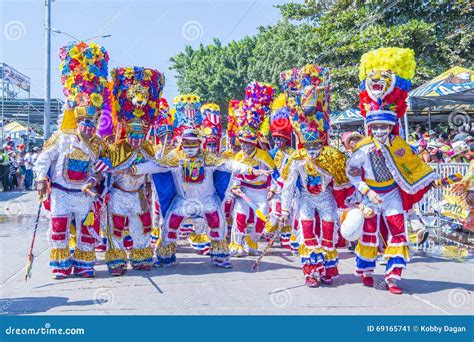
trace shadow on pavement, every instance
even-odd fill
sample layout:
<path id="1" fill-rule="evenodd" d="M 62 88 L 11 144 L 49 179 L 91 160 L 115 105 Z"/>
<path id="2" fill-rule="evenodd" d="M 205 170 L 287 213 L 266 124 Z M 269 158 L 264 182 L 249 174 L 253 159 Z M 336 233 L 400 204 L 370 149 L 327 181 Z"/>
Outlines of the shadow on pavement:
<path id="1" fill-rule="evenodd" d="M 29 191 L 12 191 L 10 192 L 0 192 L 0 201 L 6 201 L 13 200 L 17 198 L 27 194 L 31 192 Z"/>
<path id="2" fill-rule="evenodd" d="M 26 297 L 12 298 L 0 299 L 0 315 L 15 315 L 30 314 L 46 312 L 53 308 L 65 306 L 85 306 L 98 304 L 97 301 L 91 300 L 85 300 L 69 302 L 69 298 L 65 297 L 56 297 L 48 296 L 46 297 Z"/>

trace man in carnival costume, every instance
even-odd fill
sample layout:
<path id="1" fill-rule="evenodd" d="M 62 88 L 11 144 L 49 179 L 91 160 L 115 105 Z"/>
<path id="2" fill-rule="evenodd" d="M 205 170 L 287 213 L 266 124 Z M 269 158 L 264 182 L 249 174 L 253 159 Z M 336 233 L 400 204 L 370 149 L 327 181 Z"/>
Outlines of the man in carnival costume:
<path id="1" fill-rule="evenodd" d="M 89 190 L 87 185 L 94 172 L 94 166 L 102 146 L 100 138 L 96 134 L 96 123 L 107 98 L 108 54 L 104 48 L 92 43 L 79 42 L 70 44 L 60 50 L 61 65 L 60 63 L 61 79 L 67 99 L 67 105 L 59 132 L 55 133 L 46 143 L 36 162 L 35 171 L 38 177 L 37 186 L 40 197 L 45 199 L 49 188 L 51 219 L 51 244 L 50 265 L 55 279 L 63 279 L 73 274 L 85 277 L 95 277 L 94 265 L 96 258 L 94 248 L 99 238 L 99 220 L 93 220 L 98 214 L 98 207 L 93 197 L 84 193 Z M 76 246 L 72 257 L 68 245 L 72 226 L 76 227 Z"/>
<path id="2" fill-rule="evenodd" d="M 297 77 L 296 89 L 284 90 L 291 95 L 288 102 L 292 110 L 292 123 L 298 138 L 299 150 L 292 154 L 282 174 L 284 184 L 282 192 L 281 217 L 282 225 L 287 225 L 291 209 L 294 191 L 299 188 L 300 193 L 297 206 L 298 210 L 297 215 L 302 237 L 299 253 L 303 264 L 303 272 L 305 276 L 307 287 L 317 287 L 319 280 L 329 285 L 338 274 L 338 254 L 335 246 L 337 238 L 338 221 L 337 208 L 345 208 L 345 200 L 354 190 L 345 174 L 346 157 L 343 153 L 332 147 L 328 146 L 329 114 L 329 74 L 327 69 L 314 65 L 305 65 L 298 73 L 295 69 L 282 73 L 282 79 L 285 89 L 287 84 L 286 77 Z"/>
<path id="3" fill-rule="evenodd" d="M 274 162 L 279 174 L 281 174 L 291 155 L 295 150 L 291 146 L 292 126 L 290 120 L 290 110 L 286 105 L 286 95 L 280 94 L 275 100 L 272 105 L 272 114 L 270 117 L 270 131 L 275 147 L 269 152 Z M 275 231 L 278 228 L 281 214 L 281 191 L 284 185 L 281 178 L 273 182 L 268 195 L 271 210 L 269 219 L 266 225 L 265 234 L 270 237 Z M 280 241 L 282 247 L 290 249 L 290 239 L 293 226 L 289 225 L 281 228 Z"/>
<path id="4" fill-rule="evenodd" d="M 151 183 L 149 177 L 142 175 L 123 174 L 122 170 L 154 159 L 154 152 L 153 145 L 145 139 L 151 124 L 158 114 L 159 100 L 164 84 L 164 76 L 156 70 L 139 67 L 127 67 L 112 70 L 114 104 L 117 117 L 116 135 L 120 138 L 103 152 L 96 166 L 96 171 L 108 174 L 107 184 L 109 184 L 110 197 L 106 211 L 108 245 L 105 257 L 110 274 L 114 276 L 119 276 L 126 273 L 128 260 L 124 243 L 124 239 L 129 233 L 133 243 L 129 257 L 132 268 L 140 270 L 149 270 L 152 266 L 153 251 L 150 247 L 150 235 L 152 228 L 151 203 Z"/>
<path id="5" fill-rule="evenodd" d="M 273 99 L 274 90 L 271 86 L 257 82 L 253 82 L 246 87 L 246 93 L 241 116 L 236 118 L 239 127 L 238 138 L 241 144 L 241 151 L 235 155 L 234 160 L 241 162 L 258 169 L 267 171 L 268 175 L 254 175 L 236 174 L 234 178 L 231 191 L 236 197 L 233 213 L 233 225 L 231 235 L 231 251 L 235 256 L 258 255 L 258 242 L 266 224 L 268 212 L 268 194 L 271 184 L 278 176 L 278 172 L 269 153 L 259 148 L 259 130 L 265 130 L 262 125 L 269 122 L 268 117 L 270 113 L 270 105 Z M 252 220 L 256 221 L 248 233 L 247 226 Z M 269 173 L 273 173 L 273 177 Z"/>
<path id="6" fill-rule="evenodd" d="M 134 174 L 146 174 L 155 173 L 154 180 L 165 219 L 162 229 L 162 237 L 157 248 L 157 256 L 159 264 L 163 266 L 168 266 L 176 263 L 176 243 L 179 231 L 186 219 L 204 219 L 209 229 L 207 235 L 210 239 L 210 255 L 213 265 L 226 268 L 230 267 L 228 246 L 225 240 L 225 222 L 221 202 L 229 180 L 231 173 L 262 175 L 264 171 L 253 169 L 247 165 L 230 160 L 223 159 L 201 148 L 204 141 L 196 128 L 198 117 L 188 112 L 177 111 L 178 131 L 182 132 L 179 137 L 180 148 L 177 152 L 155 162 L 138 165 L 129 170 Z M 170 186 L 163 186 L 167 184 L 173 184 Z"/>
<path id="7" fill-rule="evenodd" d="M 204 138 L 203 149 L 217 155 L 220 155 L 220 146 L 222 134 L 222 126 L 220 109 L 218 105 L 214 103 L 206 103 L 199 109 L 202 115 L 201 132 Z M 206 233 L 207 229 L 207 223 L 203 218 L 194 220 L 193 221 L 193 231 L 189 236 L 189 240 L 193 248 L 200 254 L 206 255 L 209 254 L 211 246 L 211 240 Z"/>
<path id="8" fill-rule="evenodd" d="M 382 238 L 380 231 L 385 225 L 390 234 L 388 240 L 381 242 L 386 246 L 385 253 L 386 263 L 385 280 L 388 289 L 394 294 L 401 294 L 402 290 L 396 284 L 409 258 L 408 244 L 405 223 L 405 214 L 429 189 L 432 182 L 438 178 L 431 168 L 419 158 L 399 135 L 400 121 L 405 114 L 407 96 L 415 70 L 414 52 L 410 49 L 392 48 L 381 48 L 362 55 L 359 76 L 361 81 L 360 110 L 366 121 L 368 134 L 356 147 L 347 164 L 347 174 L 352 184 L 366 197 L 364 213 L 365 218 L 362 235 L 356 248 L 356 274 L 360 275 L 365 286 L 373 286 L 372 274 L 375 268 L 378 246 Z"/>

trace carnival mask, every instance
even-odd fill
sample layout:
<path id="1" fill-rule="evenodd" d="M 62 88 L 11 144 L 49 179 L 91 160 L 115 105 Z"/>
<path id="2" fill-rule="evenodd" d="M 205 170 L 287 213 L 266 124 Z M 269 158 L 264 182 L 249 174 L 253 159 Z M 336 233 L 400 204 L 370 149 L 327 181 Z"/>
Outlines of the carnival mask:
<path id="1" fill-rule="evenodd" d="M 321 145 L 317 146 L 309 147 L 306 149 L 308 156 L 312 159 L 317 159 L 321 153 L 322 147 Z"/>
<path id="2" fill-rule="evenodd" d="M 246 142 L 241 142 L 241 149 L 246 156 L 249 156 L 255 151 L 256 147 L 256 146 L 250 143 Z"/>
<path id="3" fill-rule="evenodd" d="M 366 79 L 366 88 L 368 93 L 371 98 L 375 100 L 382 99 L 389 92 L 391 88 L 394 83 L 394 74 L 389 70 L 372 70 L 368 75 Z"/>
<path id="4" fill-rule="evenodd" d="M 144 107 L 147 103 L 149 94 L 148 95 L 148 90 L 145 88 L 140 84 L 135 84 L 131 86 L 130 87 L 127 93 L 127 95 L 128 99 L 132 102 L 135 107 L 140 108 Z"/>
<path id="5" fill-rule="evenodd" d="M 80 119 L 78 123 L 78 128 L 80 132 L 83 136 L 85 136 L 89 137 L 95 134 L 96 130 L 96 126 L 94 121 L 87 118 L 82 118 L 84 119 Z"/>
<path id="6" fill-rule="evenodd" d="M 182 146 L 184 154 L 189 158 L 193 158 L 197 156 L 199 152 L 200 148 L 200 142 L 197 140 L 183 140 Z"/>
<path id="7" fill-rule="evenodd" d="M 214 140 L 208 140 L 210 141 L 206 141 L 206 149 L 211 152 L 213 153 L 217 153 L 218 147 L 217 142 Z"/>
<path id="8" fill-rule="evenodd" d="M 384 144 L 387 140 L 392 128 L 392 126 L 387 124 L 372 124 L 371 126 L 372 134 L 376 140 L 380 143 Z"/>
<path id="9" fill-rule="evenodd" d="M 134 149 L 135 149 L 139 148 L 145 139 L 145 134 L 142 132 L 131 132 L 127 134 L 127 140 L 130 146 Z"/>
<path id="10" fill-rule="evenodd" d="M 287 143 L 287 139 L 280 137 L 274 137 L 273 139 L 275 147 L 280 148 L 285 147 Z"/>

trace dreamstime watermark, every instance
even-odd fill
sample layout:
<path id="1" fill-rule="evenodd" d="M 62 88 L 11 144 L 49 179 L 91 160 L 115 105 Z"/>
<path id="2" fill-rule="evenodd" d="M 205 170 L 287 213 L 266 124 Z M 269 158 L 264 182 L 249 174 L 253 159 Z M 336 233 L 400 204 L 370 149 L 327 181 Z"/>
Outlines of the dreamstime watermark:
<path id="1" fill-rule="evenodd" d="M 5 334 L 8 335 L 85 335 L 85 328 L 53 328 L 50 323 L 44 323 L 44 327 L 34 328 L 18 328 L 10 326 L 5 329 Z"/>
<path id="2" fill-rule="evenodd" d="M 467 290 L 463 288 L 455 288 L 450 291 L 448 295 L 448 300 L 449 304 L 453 307 L 459 308 L 460 307 L 467 306 L 470 302 L 470 292 Z"/>
<path id="3" fill-rule="evenodd" d="M 467 131 L 470 131 L 472 128 L 472 120 L 470 116 L 467 112 L 463 111 L 454 110 L 449 114 L 448 119 L 448 123 L 452 126 L 456 127 L 460 127 L 463 126 L 467 128 Z"/>
<path id="4" fill-rule="evenodd" d="M 278 288 L 280 289 L 275 289 L 270 295 L 270 300 L 273 306 L 280 307 L 285 307 L 291 304 L 292 300 L 292 296 L 290 292 L 287 290 L 283 288 Z"/>
<path id="5" fill-rule="evenodd" d="M 192 41 L 201 38 L 203 35 L 204 31 L 203 27 L 201 23 L 197 21 L 188 21 L 183 24 L 181 31 L 183 37 L 187 40 Z"/>
<path id="6" fill-rule="evenodd" d="M 94 304 L 96 304 L 102 306 L 108 306 L 114 303 L 114 298 L 115 298 L 113 293 L 111 289 L 105 288 L 99 288 L 94 292 L 93 297 Z"/>
<path id="7" fill-rule="evenodd" d="M 4 34 L 7 39 L 13 41 L 22 39 L 25 35 L 26 33 L 26 29 L 24 25 L 21 21 L 11 21 L 7 23 L 6 23 L 4 27 Z"/>

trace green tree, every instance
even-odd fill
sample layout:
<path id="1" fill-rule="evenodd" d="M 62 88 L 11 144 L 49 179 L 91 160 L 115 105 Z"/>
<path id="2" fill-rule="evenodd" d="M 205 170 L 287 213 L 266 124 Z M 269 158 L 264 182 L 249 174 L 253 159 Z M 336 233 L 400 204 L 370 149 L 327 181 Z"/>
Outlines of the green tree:
<path id="1" fill-rule="evenodd" d="M 469 1 L 463 0 L 361 0 L 357 1 L 339 0 L 306 0 L 304 4 L 290 3 L 278 6 L 283 18 L 274 26 L 260 27 L 256 37 L 247 37 L 223 47 L 217 39 L 212 45 L 194 50 L 188 46 L 185 51 L 172 58 L 173 68 L 178 72 L 178 86 L 182 92 L 195 91 L 207 100 L 213 100 L 225 107 L 231 98 L 242 98 L 245 85 L 252 80 L 264 81 L 279 86 L 279 75 L 282 70 L 308 63 L 314 63 L 331 68 L 332 110 L 337 111 L 356 106 L 359 83 L 358 68 L 361 55 L 372 49 L 391 46 L 411 48 L 415 51 L 417 69 L 413 83 L 416 87 L 454 65 L 461 65 L 472 69 L 473 63 L 471 49 L 473 44 L 472 13 Z"/>

